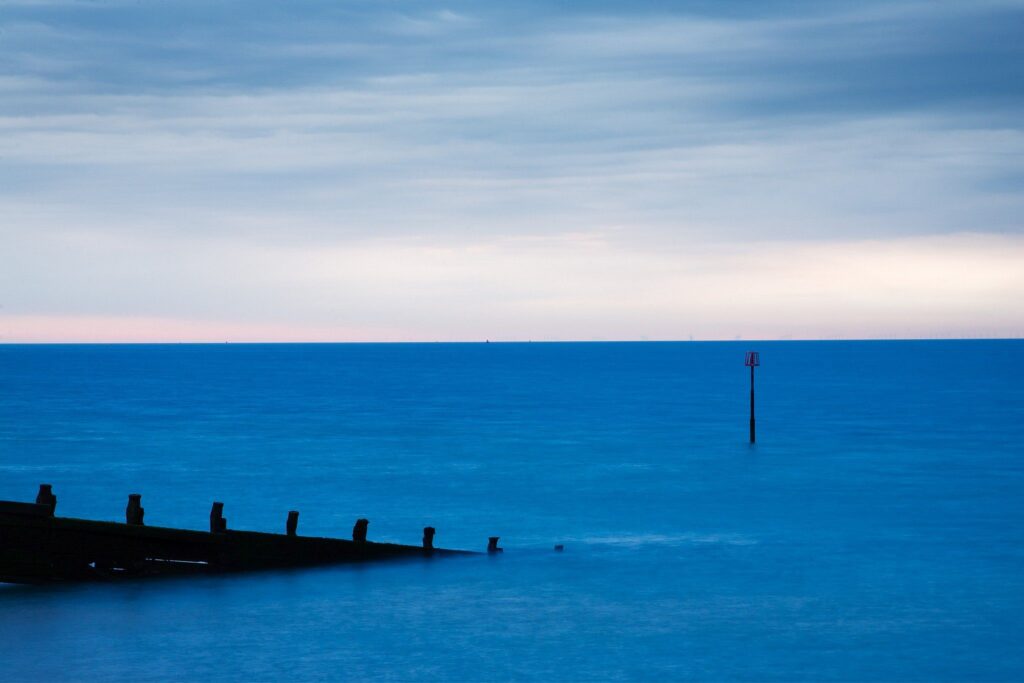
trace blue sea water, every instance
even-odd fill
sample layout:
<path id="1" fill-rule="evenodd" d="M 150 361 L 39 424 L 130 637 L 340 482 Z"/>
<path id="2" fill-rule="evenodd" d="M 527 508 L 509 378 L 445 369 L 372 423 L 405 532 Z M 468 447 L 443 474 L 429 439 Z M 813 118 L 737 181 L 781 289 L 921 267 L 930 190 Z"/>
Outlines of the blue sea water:
<path id="1" fill-rule="evenodd" d="M 147 524 L 206 529 L 211 500 L 222 500 L 230 527 L 281 532 L 288 509 L 301 509 L 300 534 L 348 536 L 356 517 L 369 517 L 371 539 L 418 543 L 423 525 L 435 525 L 440 546 L 483 550 L 488 535 L 502 535 L 502 556 L 117 584 L 50 587 L 0 586 L 0 678 L 6 681 L 79 680 L 567 680 L 1011 681 L 1024 679 L 1024 400 L 1021 341 L 880 341 L 868 342 L 51 346 L 0 346 L 0 500 L 32 500 L 39 482 L 53 483 L 60 515 L 121 521 L 128 492 L 142 492 Z M 758 349 L 758 445 L 747 444 L 748 375 L 742 363 L 748 347 Z"/>

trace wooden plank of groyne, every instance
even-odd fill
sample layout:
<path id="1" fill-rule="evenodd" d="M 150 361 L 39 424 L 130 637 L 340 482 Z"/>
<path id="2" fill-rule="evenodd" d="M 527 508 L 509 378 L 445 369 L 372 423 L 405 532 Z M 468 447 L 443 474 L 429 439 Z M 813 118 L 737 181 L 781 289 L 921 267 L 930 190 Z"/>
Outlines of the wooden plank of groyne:
<path id="1" fill-rule="evenodd" d="M 221 516 L 211 514 L 211 527 L 221 530 L 208 532 L 142 525 L 138 498 L 130 500 L 128 516 L 132 523 L 105 522 L 53 516 L 53 506 L 48 502 L 34 504 L 0 501 L 0 581 L 30 583 L 61 581 L 110 579 L 168 574 L 214 573 L 389 559 L 477 554 L 468 552 L 432 548 L 432 532 L 422 546 L 380 543 L 365 540 L 366 520 L 357 521 L 356 540 L 298 536 L 291 525 L 288 534 L 230 530 Z"/>

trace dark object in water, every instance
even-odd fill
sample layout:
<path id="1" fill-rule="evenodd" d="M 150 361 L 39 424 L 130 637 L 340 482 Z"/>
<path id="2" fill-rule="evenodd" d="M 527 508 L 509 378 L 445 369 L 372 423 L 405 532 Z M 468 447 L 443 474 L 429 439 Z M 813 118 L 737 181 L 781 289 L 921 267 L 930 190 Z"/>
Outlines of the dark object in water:
<path id="1" fill-rule="evenodd" d="M 760 365 L 759 356 L 759 352 L 749 351 L 745 357 L 745 366 L 750 367 L 750 406 L 749 429 L 749 444 L 756 444 L 755 402 L 754 385 L 754 369 Z"/>
<path id="2" fill-rule="evenodd" d="M 554 551 L 559 552 L 565 551 L 564 550 L 564 545 L 562 544 L 558 544 L 554 546 Z"/>
<path id="3" fill-rule="evenodd" d="M 25 583 L 101 580 L 169 575 L 218 573 L 404 558 L 469 555 L 475 552 L 426 548 L 426 529 L 423 547 L 365 541 L 368 521 L 360 518 L 355 527 L 362 530 L 354 541 L 296 535 L 298 512 L 288 513 L 287 534 L 281 534 L 228 530 L 221 503 L 214 503 L 210 517 L 210 532 L 147 526 L 142 525 L 141 495 L 133 494 L 129 499 L 125 524 L 58 517 L 54 515 L 56 500 L 49 485 L 42 485 L 36 503 L 0 501 L 0 582 Z"/>
<path id="4" fill-rule="evenodd" d="M 503 548 L 498 547 L 498 544 L 500 537 L 496 536 L 492 536 L 494 537 L 489 537 L 489 541 L 487 549 L 487 553 L 498 553 L 503 552 Z"/>

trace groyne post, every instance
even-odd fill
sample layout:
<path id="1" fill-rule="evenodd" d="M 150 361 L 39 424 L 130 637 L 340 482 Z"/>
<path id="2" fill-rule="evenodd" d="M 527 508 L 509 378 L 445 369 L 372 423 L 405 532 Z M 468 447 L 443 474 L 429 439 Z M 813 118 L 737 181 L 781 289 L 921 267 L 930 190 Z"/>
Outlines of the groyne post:
<path id="1" fill-rule="evenodd" d="M 126 510 L 126 523 L 130 525 L 136 525 L 140 526 L 144 525 L 144 509 L 141 505 L 141 494 L 129 494 Z"/>
<path id="2" fill-rule="evenodd" d="M 210 533 L 218 533 L 226 531 L 226 518 L 223 517 L 223 502 L 213 502 L 210 515 Z"/>
<path id="3" fill-rule="evenodd" d="M 352 537 L 354 542 L 362 543 L 366 541 L 369 520 L 360 517 L 356 522 L 353 528 Z"/>
<path id="4" fill-rule="evenodd" d="M 49 506 L 50 510 L 50 516 L 54 515 L 57 502 L 57 497 L 52 493 L 52 484 L 40 484 L 36 500 L 36 504 Z"/>
<path id="5" fill-rule="evenodd" d="M 297 527 L 299 515 L 299 512 L 294 510 L 288 512 L 286 523 L 286 534 L 289 536 L 295 536 L 297 533 Z"/>
<path id="6" fill-rule="evenodd" d="M 503 548 L 499 548 L 498 544 L 500 537 L 498 536 L 492 536 L 494 537 L 489 537 L 487 551 L 490 554 L 498 553 L 503 552 Z"/>
<path id="7" fill-rule="evenodd" d="M 435 534 L 435 528 L 428 526 L 423 529 L 423 538 L 422 542 L 424 550 L 433 550 L 433 541 Z"/>

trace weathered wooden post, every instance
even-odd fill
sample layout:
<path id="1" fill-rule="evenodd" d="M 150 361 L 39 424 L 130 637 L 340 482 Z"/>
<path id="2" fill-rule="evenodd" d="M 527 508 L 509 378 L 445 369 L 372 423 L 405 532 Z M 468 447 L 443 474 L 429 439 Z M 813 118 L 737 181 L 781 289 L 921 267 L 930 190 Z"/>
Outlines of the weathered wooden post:
<path id="1" fill-rule="evenodd" d="M 433 539 L 435 535 L 435 528 L 428 526 L 423 529 L 423 538 L 422 540 L 424 550 L 433 550 Z"/>
<path id="2" fill-rule="evenodd" d="M 57 497 L 52 493 L 52 484 L 40 484 L 36 500 L 36 504 L 49 506 L 50 510 L 50 516 L 54 515 L 57 502 Z"/>
<path id="3" fill-rule="evenodd" d="M 136 525 L 140 526 L 144 525 L 144 508 L 141 507 L 141 494 L 129 494 L 126 510 L 126 523 L 129 525 Z"/>
<path id="4" fill-rule="evenodd" d="M 210 533 L 220 533 L 226 531 L 226 518 L 223 517 L 223 510 L 224 504 L 221 502 L 214 502 L 211 509 L 210 518 Z"/>
<path id="5" fill-rule="evenodd" d="M 353 532 L 352 536 L 354 542 L 361 543 L 366 542 L 369 520 L 360 517 L 356 522 L 353 528 Z"/>
<path id="6" fill-rule="evenodd" d="M 288 514 L 286 524 L 286 532 L 288 536 L 295 536 L 297 532 L 297 528 L 299 513 L 298 511 L 289 511 Z"/>
<path id="7" fill-rule="evenodd" d="M 755 412 L 754 375 L 754 368 L 759 366 L 759 352 L 751 351 L 746 352 L 745 365 L 750 368 L 750 407 L 749 430 L 749 442 L 752 444 L 756 443 Z"/>
<path id="8" fill-rule="evenodd" d="M 498 543 L 500 538 L 501 537 L 495 536 L 493 537 L 489 537 L 487 552 L 490 554 L 503 552 L 503 548 L 498 547 Z"/>

